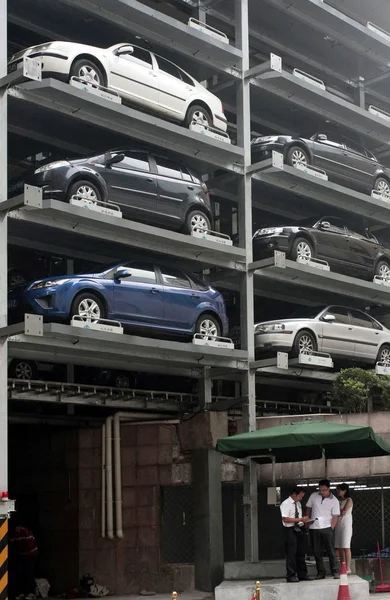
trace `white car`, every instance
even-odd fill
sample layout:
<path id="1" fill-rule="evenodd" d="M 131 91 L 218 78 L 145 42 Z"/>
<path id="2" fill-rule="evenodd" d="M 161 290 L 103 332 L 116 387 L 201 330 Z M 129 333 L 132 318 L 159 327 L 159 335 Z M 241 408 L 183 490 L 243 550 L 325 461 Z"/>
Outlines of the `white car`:
<path id="1" fill-rule="evenodd" d="M 317 351 L 330 354 L 332 358 L 347 359 L 354 361 L 374 364 L 379 361 L 385 366 L 390 366 L 390 331 L 369 315 L 359 310 L 340 306 L 331 306 L 321 309 L 317 307 L 301 309 L 301 313 L 306 315 L 305 318 L 292 318 L 260 323 L 255 325 L 255 342 L 256 354 L 260 355 L 269 350 L 290 352 L 295 357 L 301 354 L 310 354 Z"/>
<path id="2" fill-rule="evenodd" d="M 15 70 L 24 57 L 41 57 L 43 64 L 43 76 L 61 79 L 68 82 L 72 76 L 97 84 L 115 91 L 124 99 L 141 107 L 159 114 L 167 119 L 183 123 L 190 128 L 195 125 L 210 126 L 226 133 L 227 123 L 221 101 L 187 73 L 173 63 L 160 56 L 140 47 L 127 44 L 117 44 L 106 49 L 70 42 L 55 41 L 31 47 L 12 56 L 8 64 L 8 72 Z"/>

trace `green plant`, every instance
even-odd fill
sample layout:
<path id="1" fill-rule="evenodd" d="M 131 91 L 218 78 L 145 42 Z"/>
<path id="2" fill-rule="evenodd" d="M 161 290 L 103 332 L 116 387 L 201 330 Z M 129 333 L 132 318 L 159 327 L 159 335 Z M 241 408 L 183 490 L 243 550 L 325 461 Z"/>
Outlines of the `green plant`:
<path id="1" fill-rule="evenodd" d="M 331 400 L 343 407 L 349 412 L 366 412 L 370 406 L 374 409 L 384 410 L 388 410 L 390 406 L 390 378 L 386 376 L 378 375 L 370 371 L 359 368 L 348 368 L 340 371 L 335 378 L 330 395 Z"/>

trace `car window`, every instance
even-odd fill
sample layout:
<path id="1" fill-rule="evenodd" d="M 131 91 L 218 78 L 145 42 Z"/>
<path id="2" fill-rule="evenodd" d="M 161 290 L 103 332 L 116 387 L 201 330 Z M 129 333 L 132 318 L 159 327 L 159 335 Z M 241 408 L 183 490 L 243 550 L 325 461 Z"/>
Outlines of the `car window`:
<path id="1" fill-rule="evenodd" d="M 175 269 L 165 267 L 161 267 L 162 280 L 164 285 L 185 289 L 190 289 L 191 287 L 189 280 L 185 274 Z"/>
<path id="2" fill-rule="evenodd" d="M 135 283 L 152 284 L 156 284 L 156 276 L 154 266 L 147 263 L 138 262 L 136 262 L 125 265 L 125 266 L 131 273 L 131 275 L 125 278 L 121 279 L 121 281 Z"/>
<path id="3" fill-rule="evenodd" d="M 178 179 L 182 179 L 182 174 L 181 167 L 176 163 L 167 159 L 160 157 L 155 157 L 157 168 L 157 172 L 161 175 Z"/>
<path id="4" fill-rule="evenodd" d="M 342 233 L 342 234 L 346 233 L 346 226 L 345 222 L 341 219 L 332 217 L 325 217 L 321 220 L 322 224 L 324 222 L 328 222 L 330 226 L 326 230 L 326 231 L 334 233 Z"/>
<path id="5" fill-rule="evenodd" d="M 352 323 L 356 326 L 363 327 L 371 329 L 381 329 L 380 325 L 375 321 L 368 315 L 358 310 L 351 309 Z"/>
<path id="6" fill-rule="evenodd" d="M 182 70 L 180 69 L 178 69 L 182 80 L 184 83 L 193 87 L 195 87 L 194 81 Z"/>
<path id="7" fill-rule="evenodd" d="M 355 153 L 365 156 L 365 150 L 363 146 L 353 140 L 347 139 L 345 141 L 346 149 Z"/>
<path id="8" fill-rule="evenodd" d="M 135 170 L 140 171 L 149 172 L 150 170 L 149 162 L 147 153 L 143 152 L 138 152 L 126 151 L 124 159 L 118 163 L 114 164 L 113 167 L 119 167 L 131 170 Z"/>
<path id="9" fill-rule="evenodd" d="M 366 154 L 368 157 L 369 158 L 377 162 L 377 160 L 374 154 L 368 150 L 366 148 L 365 150 Z"/>
<path id="10" fill-rule="evenodd" d="M 330 314 L 335 316 L 335 321 L 331 321 L 334 323 L 343 324 L 350 324 L 349 316 L 349 312 L 347 308 L 335 306 L 329 308 L 323 316 L 327 315 L 325 314 Z"/>
<path id="11" fill-rule="evenodd" d="M 155 55 L 160 71 L 161 71 L 174 77 L 180 80 L 182 79 L 179 68 L 175 65 L 169 61 L 159 56 Z"/>
<path id="12" fill-rule="evenodd" d="M 189 277 L 193 288 L 200 291 L 207 291 L 209 288 L 208 284 L 203 281 L 199 278 L 194 275 L 193 275 Z"/>
<path id="13" fill-rule="evenodd" d="M 181 166 L 182 178 L 186 181 L 192 181 L 192 180 L 191 176 L 189 172 L 185 167 Z"/>
<path id="14" fill-rule="evenodd" d="M 130 57 L 139 61 L 147 64 L 148 66 L 153 67 L 152 57 L 150 52 L 141 48 L 135 46 L 133 47 L 133 51 L 134 52 L 126 54 L 120 56 L 125 57 Z"/>

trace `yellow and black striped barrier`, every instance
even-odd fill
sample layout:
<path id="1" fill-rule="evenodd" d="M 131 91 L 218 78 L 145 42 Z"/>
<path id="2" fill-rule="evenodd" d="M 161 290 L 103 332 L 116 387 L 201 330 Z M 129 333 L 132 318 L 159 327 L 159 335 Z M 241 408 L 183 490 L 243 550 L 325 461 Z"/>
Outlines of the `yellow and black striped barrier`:
<path id="1" fill-rule="evenodd" d="M 0 516 L 0 600 L 7 600 L 8 596 L 8 518 L 2 519 Z"/>

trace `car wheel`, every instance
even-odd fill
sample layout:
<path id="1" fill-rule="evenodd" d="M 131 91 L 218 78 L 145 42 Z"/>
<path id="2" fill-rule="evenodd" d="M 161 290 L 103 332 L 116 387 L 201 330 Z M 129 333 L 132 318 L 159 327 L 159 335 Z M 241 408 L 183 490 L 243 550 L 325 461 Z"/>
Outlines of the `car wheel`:
<path id="1" fill-rule="evenodd" d="M 209 111 L 202 106 L 198 105 L 193 105 L 189 107 L 185 120 L 185 125 L 190 129 L 197 125 L 202 126 L 206 128 L 212 127 L 213 123 L 212 117 Z"/>
<path id="2" fill-rule="evenodd" d="M 34 361 L 20 360 L 13 360 L 9 368 L 9 377 L 20 380 L 28 380 L 28 381 L 37 379 L 37 374 L 38 372 L 37 367 Z"/>
<path id="3" fill-rule="evenodd" d="M 23 285 L 27 283 L 27 279 L 23 273 L 19 271 L 15 270 L 10 270 L 8 273 L 8 286 L 11 288 L 21 285 Z"/>
<path id="4" fill-rule="evenodd" d="M 314 336 L 310 331 L 306 330 L 302 330 L 296 334 L 293 347 L 292 356 L 297 357 L 301 354 L 312 354 L 317 351 L 317 344 L 316 340 Z"/>
<path id="5" fill-rule="evenodd" d="M 380 193 L 386 196 L 390 196 L 390 182 L 386 179 L 383 177 L 378 177 L 375 181 L 374 185 L 374 189 Z"/>
<path id="6" fill-rule="evenodd" d="M 202 314 L 198 319 L 196 323 L 196 333 L 201 335 L 202 339 L 207 340 L 213 340 L 221 336 L 221 328 L 217 318 L 210 314 Z"/>
<path id="7" fill-rule="evenodd" d="M 114 375 L 112 379 L 113 383 L 114 388 L 128 389 L 131 387 L 130 378 L 128 374 L 123 372 L 117 372 L 119 373 L 114 373 Z"/>
<path id="8" fill-rule="evenodd" d="M 203 211 L 197 210 L 192 210 L 187 214 L 184 228 L 184 232 L 192 236 L 194 232 L 203 232 L 211 229 L 211 223 L 209 218 Z"/>
<path id="9" fill-rule="evenodd" d="M 78 199 L 83 200 L 87 200 L 94 203 L 101 201 L 101 195 L 100 191 L 96 185 L 86 180 L 81 180 L 73 183 L 69 188 L 67 196 L 68 202 L 74 196 Z"/>
<path id="10" fill-rule="evenodd" d="M 375 267 L 375 275 L 379 277 L 381 277 L 385 280 L 389 280 L 390 278 L 390 264 L 384 260 L 379 260 Z"/>
<path id="11" fill-rule="evenodd" d="M 105 85 L 105 78 L 103 73 L 100 67 L 92 61 L 85 58 L 81 58 L 73 63 L 70 73 L 70 77 L 77 77 L 86 82 L 92 83 L 103 86 Z"/>
<path id="12" fill-rule="evenodd" d="M 300 146 L 293 146 L 288 149 L 286 160 L 287 164 L 294 167 L 305 166 L 309 165 L 310 161 L 308 153 Z"/>
<path id="13" fill-rule="evenodd" d="M 390 346 L 388 345 L 383 345 L 380 349 L 378 353 L 376 362 L 379 362 L 383 364 L 383 366 L 390 367 Z"/>
<path id="14" fill-rule="evenodd" d="M 305 238 L 299 238 L 299 237 L 294 240 L 291 251 L 291 256 L 293 260 L 298 260 L 305 262 L 309 262 L 315 255 L 313 247 L 311 243 Z"/>
<path id="15" fill-rule="evenodd" d="M 102 319 L 105 319 L 105 308 L 101 299 L 93 293 L 86 292 L 78 295 L 73 301 L 71 310 L 70 317 L 79 316 L 84 321 L 95 323 Z"/>

